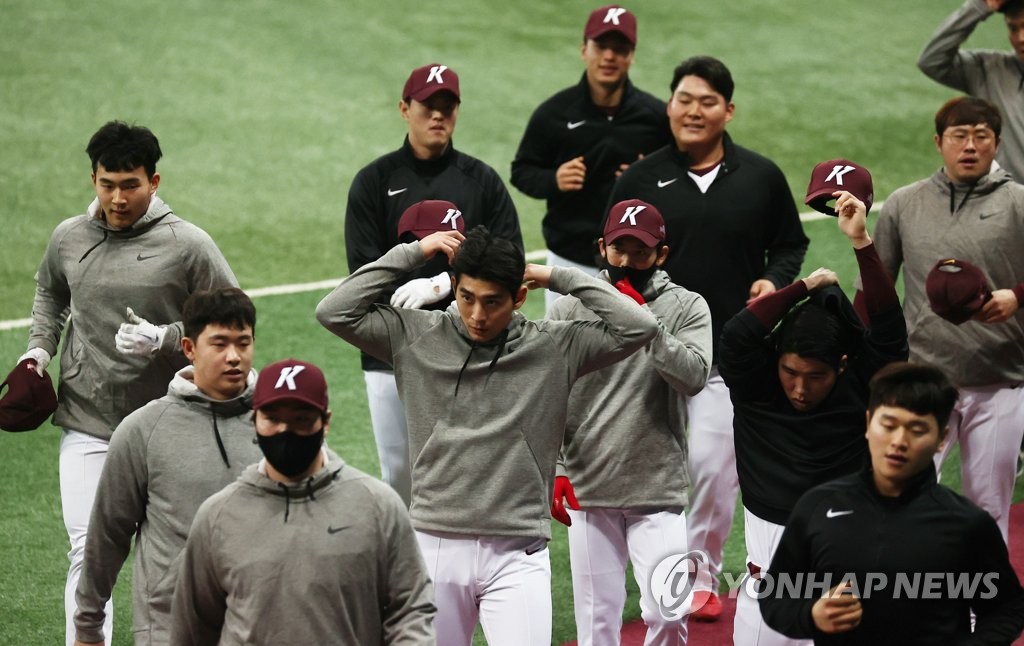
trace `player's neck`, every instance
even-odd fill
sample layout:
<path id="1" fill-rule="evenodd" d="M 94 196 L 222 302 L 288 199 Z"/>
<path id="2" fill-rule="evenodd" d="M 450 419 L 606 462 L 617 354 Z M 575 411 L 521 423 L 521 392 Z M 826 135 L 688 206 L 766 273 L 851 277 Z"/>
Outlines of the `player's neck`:
<path id="1" fill-rule="evenodd" d="M 680 148 L 681 151 L 686 153 L 690 159 L 690 168 L 699 170 L 710 168 L 721 162 L 724 157 L 724 143 L 721 138 L 716 142 L 706 146 L 696 145 L 692 145 L 685 149 Z"/>
<path id="2" fill-rule="evenodd" d="M 620 105 L 624 94 L 625 85 L 625 81 L 613 86 L 608 86 L 592 82 L 588 80 L 589 91 L 592 102 L 597 106 L 603 108 L 616 107 Z"/>

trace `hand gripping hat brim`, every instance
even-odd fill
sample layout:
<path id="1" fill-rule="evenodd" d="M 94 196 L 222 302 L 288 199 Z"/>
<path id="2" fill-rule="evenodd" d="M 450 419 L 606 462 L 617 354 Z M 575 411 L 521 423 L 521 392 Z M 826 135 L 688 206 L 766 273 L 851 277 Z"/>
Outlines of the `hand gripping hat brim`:
<path id="1" fill-rule="evenodd" d="M 834 208 L 829 205 L 836 191 L 847 191 L 865 203 L 866 211 L 870 211 L 873 201 L 873 184 L 870 172 L 865 168 L 854 162 L 844 159 L 834 159 L 817 164 L 813 170 L 804 203 L 822 213 L 833 216 L 837 215 Z"/>
<path id="2" fill-rule="evenodd" d="M 50 376 L 45 372 L 40 376 L 36 371 L 34 363 L 27 359 L 18 364 L 0 385 L 0 389 L 7 388 L 6 392 L 0 400 L 0 429 L 13 432 L 22 432 L 36 429 L 52 415 L 57 407 L 57 399 Z"/>

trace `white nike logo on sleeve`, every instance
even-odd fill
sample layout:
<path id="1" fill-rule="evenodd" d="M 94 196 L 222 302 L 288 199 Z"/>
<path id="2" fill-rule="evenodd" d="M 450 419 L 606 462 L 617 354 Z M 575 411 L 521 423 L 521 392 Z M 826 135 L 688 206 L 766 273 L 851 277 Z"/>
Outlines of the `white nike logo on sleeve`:
<path id="1" fill-rule="evenodd" d="M 388 189 L 387 193 L 389 197 L 392 196 L 399 194 L 406 191 L 408 189 L 406 188 L 400 188 L 402 189 L 391 190 L 393 189 Z"/>
<path id="2" fill-rule="evenodd" d="M 573 122 L 567 122 L 567 128 L 571 130 L 575 129 L 583 125 L 586 121 L 584 119 L 583 121 Z"/>
<path id="3" fill-rule="evenodd" d="M 851 514 L 854 513 L 854 510 L 849 510 L 835 511 L 831 508 L 826 511 L 826 517 L 830 519 Z"/>
<path id="4" fill-rule="evenodd" d="M 657 183 L 658 188 L 663 188 L 677 181 L 679 178 L 674 178 L 669 180 L 658 180 Z"/>

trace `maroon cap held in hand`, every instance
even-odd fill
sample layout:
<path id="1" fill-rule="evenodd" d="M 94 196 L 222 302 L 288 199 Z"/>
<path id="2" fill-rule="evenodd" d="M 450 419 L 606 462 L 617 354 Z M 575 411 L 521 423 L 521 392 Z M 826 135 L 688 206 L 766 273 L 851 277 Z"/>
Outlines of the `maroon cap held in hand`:
<path id="1" fill-rule="evenodd" d="M 829 204 L 834 198 L 832 194 L 837 191 L 848 191 L 864 203 L 868 213 L 873 203 L 873 185 L 870 173 L 867 169 L 854 162 L 844 159 L 835 159 L 819 163 L 813 170 L 804 203 L 822 213 L 833 216 L 837 215 L 833 206 Z"/>
<path id="2" fill-rule="evenodd" d="M 20 362 L 11 372 L 0 386 L 0 390 L 7 386 L 7 391 L 0 400 L 0 429 L 13 432 L 33 431 L 49 418 L 57 408 L 57 399 L 50 376 L 45 371 L 41 377 L 36 371 L 35 362 L 29 358 Z"/>
<path id="3" fill-rule="evenodd" d="M 974 265 L 966 261 L 957 259 L 944 259 L 937 262 L 928 275 L 926 281 L 926 292 L 933 312 L 946 320 L 958 325 L 968 320 L 978 312 L 992 296 L 984 272 Z"/>

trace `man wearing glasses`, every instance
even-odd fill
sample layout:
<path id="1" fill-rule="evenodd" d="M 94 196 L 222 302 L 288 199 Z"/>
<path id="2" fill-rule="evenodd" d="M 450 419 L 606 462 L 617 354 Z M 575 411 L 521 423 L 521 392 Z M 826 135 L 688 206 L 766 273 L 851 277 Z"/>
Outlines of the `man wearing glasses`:
<path id="1" fill-rule="evenodd" d="M 1007 172 L 992 165 L 1000 143 L 1002 120 L 998 109 L 986 100 L 962 96 L 946 102 L 935 115 L 935 142 L 944 164 L 932 176 L 897 190 L 885 201 L 873 238 L 883 264 L 894 279 L 903 265 L 905 292 L 904 310 L 908 329 L 911 361 L 931 363 L 943 369 L 961 391 L 950 421 L 948 438 L 936 461 L 939 466 L 956 441 L 960 442 L 962 482 L 965 495 L 995 518 L 1006 540 L 1009 508 L 1014 484 L 1015 462 L 1024 432 L 1024 310 L 1020 306 L 1024 299 L 1024 186 L 1014 183 Z M 928 302 L 935 285 L 926 278 L 939 261 L 953 258 L 971 263 L 982 269 L 988 282 L 984 305 L 969 319 L 957 325 L 933 312 Z"/>

